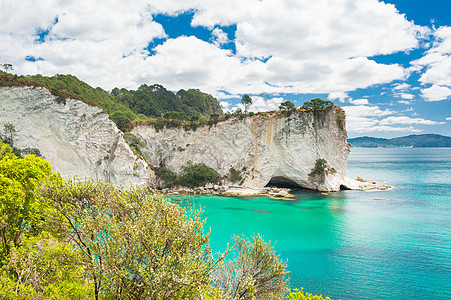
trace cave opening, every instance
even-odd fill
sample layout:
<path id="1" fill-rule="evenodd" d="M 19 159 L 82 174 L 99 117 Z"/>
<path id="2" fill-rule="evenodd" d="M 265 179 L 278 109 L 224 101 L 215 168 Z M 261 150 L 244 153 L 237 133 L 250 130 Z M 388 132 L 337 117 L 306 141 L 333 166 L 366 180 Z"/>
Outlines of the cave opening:
<path id="1" fill-rule="evenodd" d="M 280 188 L 299 189 L 305 189 L 305 188 L 296 183 L 292 180 L 288 178 L 281 176 L 274 176 L 276 177 L 272 177 L 265 187 L 275 187 Z"/>

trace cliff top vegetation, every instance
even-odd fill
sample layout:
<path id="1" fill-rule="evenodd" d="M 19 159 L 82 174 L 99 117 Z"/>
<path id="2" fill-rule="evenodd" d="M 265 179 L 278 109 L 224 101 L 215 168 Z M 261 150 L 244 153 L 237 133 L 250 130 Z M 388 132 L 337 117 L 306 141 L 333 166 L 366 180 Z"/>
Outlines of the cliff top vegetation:
<path id="1" fill-rule="evenodd" d="M 198 120 L 209 116 L 212 114 L 223 115 L 222 109 L 217 99 L 210 95 L 202 92 L 197 89 L 181 90 L 176 93 L 166 90 L 163 86 L 156 84 L 150 86 L 145 84 L 141 85 L 137 90 L 131 90 L 115 88 L 110 92 L 106 91 L 99 87 L 94 88 L 72 75 L 57 75 L 50 77 L 39 75 L 19 76 L 0 71 L 0 86 L 23 86 L 42 87 L 48 89 L 52 94 L 56 96 L 59 103 L 65 103 L 65 99 L 71 98 L 80 100 L 90 105 L 98 106 L 104 110 L 117 125 L 121 130 L 126 131 L 130 128 L 129 125 L 131 121 L 137 121 L 160 117 L 165 117 L 170 119 L 174 116 L 182 120 Z"/>

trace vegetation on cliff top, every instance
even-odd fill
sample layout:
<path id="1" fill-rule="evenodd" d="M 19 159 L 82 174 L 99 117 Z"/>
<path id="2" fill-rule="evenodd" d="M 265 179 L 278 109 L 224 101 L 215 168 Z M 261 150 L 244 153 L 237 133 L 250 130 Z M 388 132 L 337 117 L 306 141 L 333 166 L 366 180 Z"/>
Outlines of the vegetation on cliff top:
<path id="1" fill-rule="evenodd" d="M 129 127 L 131 121 L 147 120 L 153 118 L 162 117 L 169 112 L 186 115 L 185 120 L 195 120 L 207 117 L 213 114 L 222 115 L 221 104 L 212 96 L 195 89 L 181 90 L 176 94 L 167 90 L 162 86 L 157 84 L 150 86 L 143 84 L 136 90 L 120 89 L 116 88 L 110 93 L 99 87 L 94 88 L 72 75 L 57 75 L 50 77 L 39 75 L 19 76 L 0 72 L 0 86 L 24 86 L 43 87 L 48 89 L 53 94 L 57 96 L 57 101 L 64 104 L 66 98 L 71 98 L 78 99 L 88 104 L 101 107 L 117 125 L 121 130 L 126 131 Z"/>

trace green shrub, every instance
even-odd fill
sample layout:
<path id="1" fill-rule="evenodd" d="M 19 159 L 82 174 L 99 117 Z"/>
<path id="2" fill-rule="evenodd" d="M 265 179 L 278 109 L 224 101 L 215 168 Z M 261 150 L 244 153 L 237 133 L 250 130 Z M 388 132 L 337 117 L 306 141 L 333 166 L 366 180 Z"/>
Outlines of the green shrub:
<path id="1" fill-rule="evenodd" d="M 328 162 L 324 159 L 317 159 L 314 167 L 309 175 L 310 176 L 312 177 L 323 174 L 326 168 L 326 163 Z"/>
<path id="2" fill-rule="evenodd" d="M 322 295 L 314 295 L 310 293 L 305 293 L 305 295 L 302 287 L 301 290 L 297 289 L 290 290 L 290 291 L 287 296 L 287 300 L 331 300 L 331 298 L 327 297 L 324 298 Z"/>
<path id="3" fill-rule="evenodd" d="M 200 164 L 194 164 L 189 160 L 181 169 L 182 169 L 179 176 L 178 181 L 182 186 L 187 186 L 191 187 L 204 185 L 206 183 L 217 183 L 220 177 L 219 173 L 214 169 L 209 167 L 202 163 Z"/>
<path id="4" fill-rule="evenodd" d="M 342 115 L 340 114 L 338 114 L 336 118 L 337 125 L 338 125 L 341 130 L 345 130 L 344 125 L 344 119 Z"/>
<path id="5" fill-rule="evenodd" d="M 243 237 L 234 236 L 232 239 L 235 252 L 235 256 L 232 260 L 224 261 L 215 273 L 213 277 L 213 285 L 219 288 L 225 294 L 230 296 L 230 299 L 283 299 L 288 289 L 288 280 L 285 276 L 289 273 L 286 270 L 287 265 L 280 260 L 280 255 L 276 255 L 270 242 L 268 243 L 264 242 L 262 236 L 258 234 L 250 240 Z"/>
<path id="6" fill-rule="evenodd" d="M 240 172 L 235 169 L 236 168 L 231 167 L 229 170 L 229 177 L 230 181 L 234 183 L 242 180 L 242 177 Z"/>
<path id="7" fill-rule="evenodd" d="M 156 177 L 157 176 L 168 184 L 171 185 L 177 182 L 177 173 L 170 170 L 164 167 L 161 167 L 155 170 Z"/>

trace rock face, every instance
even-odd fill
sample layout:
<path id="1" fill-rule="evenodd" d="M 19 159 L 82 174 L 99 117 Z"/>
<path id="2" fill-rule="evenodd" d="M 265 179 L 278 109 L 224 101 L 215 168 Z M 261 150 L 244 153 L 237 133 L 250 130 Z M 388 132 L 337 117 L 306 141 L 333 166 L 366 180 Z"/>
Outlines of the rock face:
<path id="1" fill-rule="evenodd" d="M 21 148 L 38 148 L 43 156 L 47 159 L 55 170 L 61 173 L 64 178 L 73 178 L 80 179 L 91 178 L 100 179 L 118 186 L 123 185 L 127 187 L 131 184 L 145 184 L 149 180 L 148 167 L 145 161 L 134 154 L 123 139 L 123 134 L 100 108 L 88 105 L 79 100 L 67 99 L 65 104 L 56 102 L 56 98 L 46 88 L 20 87 L 0 87 L 0 128 L 3 129 L 3 124 L 10 122 L 14 125 L 17 131 L 17 135 L 14 140 L 14 146 Z"/>
<path id="2" fill-rule="evenodd" d="M 258 189 L 270 184 L 298 186 L 319 191 L 337 191 L 344 182 L 350 145 L 346 141 L 346 131 L 338 126 L 337 115 L 344 115 L 339 107 L 332 107 L 320 112 L 308 112 L 276 113 L 243 118 L 233 118 L 215 125 L 203 125 L 194 130 L 180 128 L 166 128 L 158 130 L 151 126 L 140 125 L 134 128 L 131 133 L 141 138 L 144 143 L 142 150 L 149 164 L 154 168 L 163 166 L 173 171 L 177 171 L 188 161 L 195 163 L 203 163 L 216 170 L 223 176 L 229 179 L 232 168 L 240 173 L 240 180 L 232 184 Z M 321 168 L 317 172 L 313 172 L 318 162 Z"/>

